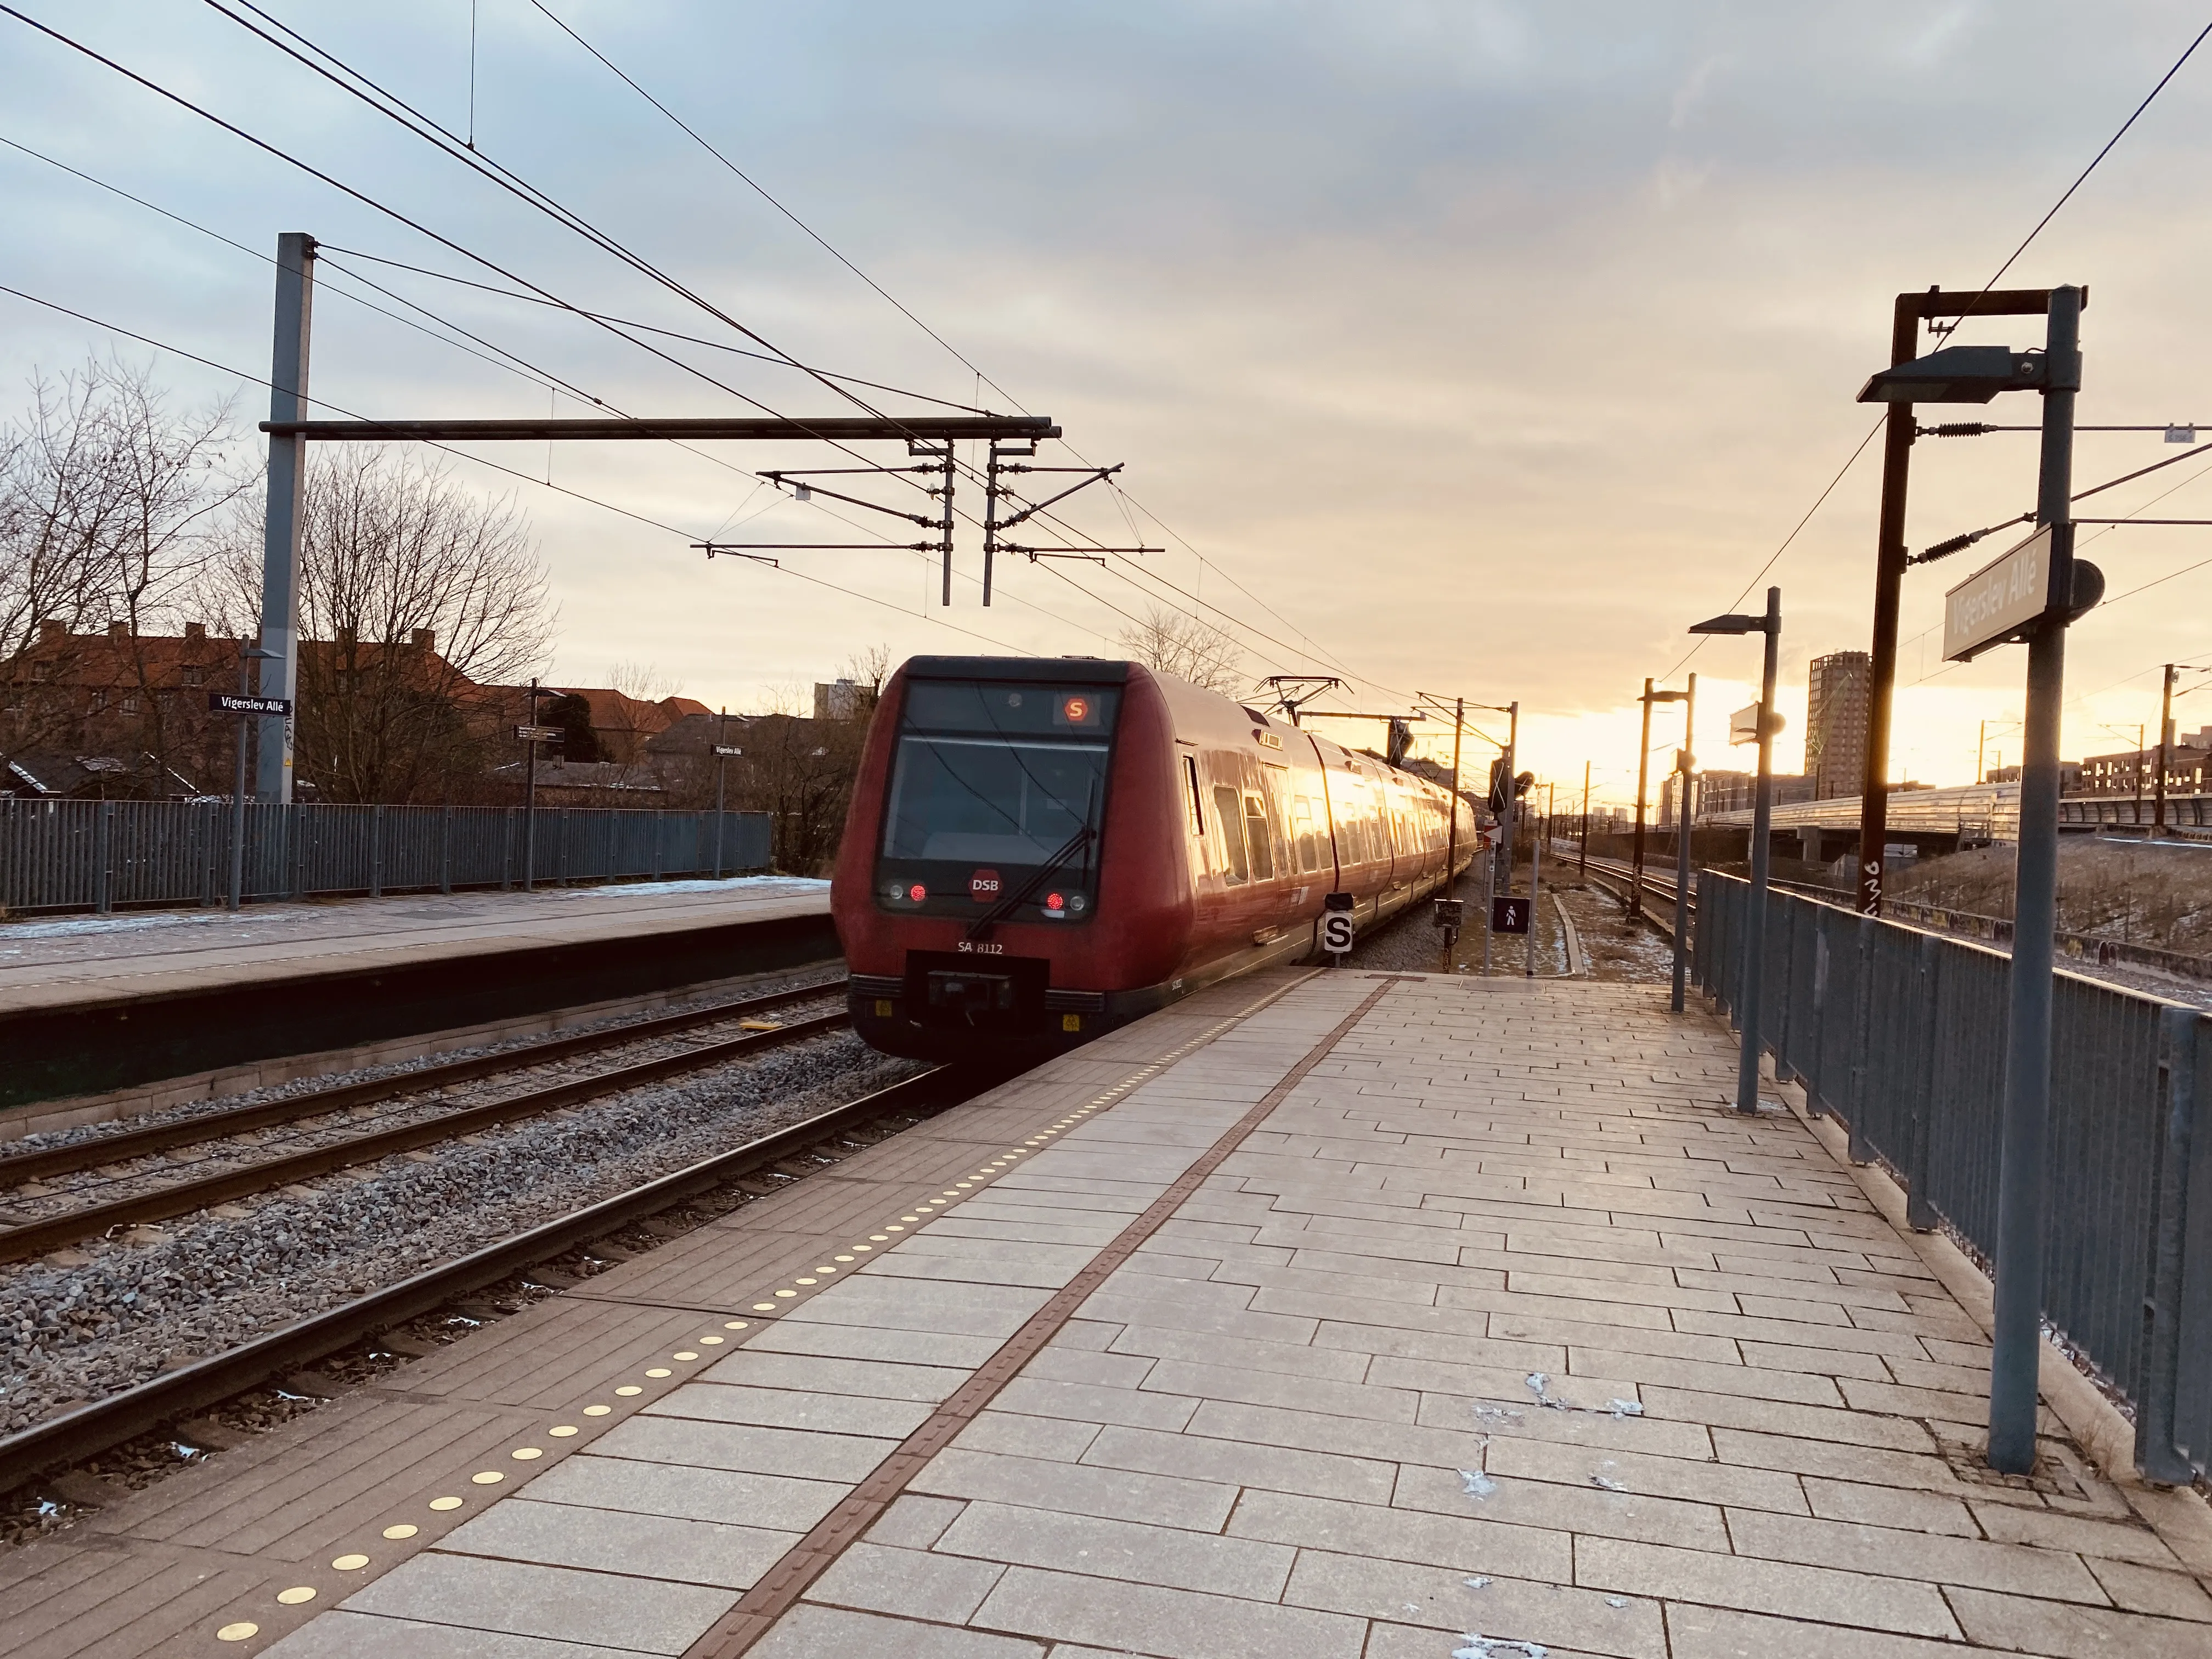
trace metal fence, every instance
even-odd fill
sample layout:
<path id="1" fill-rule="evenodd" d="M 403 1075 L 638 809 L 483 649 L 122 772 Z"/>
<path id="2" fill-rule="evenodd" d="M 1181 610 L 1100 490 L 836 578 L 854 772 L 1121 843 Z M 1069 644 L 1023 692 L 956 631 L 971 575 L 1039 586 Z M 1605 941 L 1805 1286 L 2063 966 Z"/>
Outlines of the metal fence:
<path id="1" fill-rule="evenodd" d="M 2197 1011 L 2062 972 L 2054 985 L 2052 1082 L 2044 1316 L 2136 1409 L 2137 1462 L 2151 1479 L 2180 1482 L 2212 1469 L 2212 1036 Z M 1907 1190 L 1910 1222 L 1922 1231 L 1947 1224 L 1986 1261 L 1994 1255 L 2010 958 L 1996 951 L 1778 890 L 1765 902 L 1761 1036 L 1781 1077 L 1802 1083 L 1809 1104 L 1847 1126 L 1854 1161 L 1887 1164 Z M 1700 987 L 1725 1007 L 1737 1006 L 1751 890 L 1741 878 L 1701 872 L 1693 957 Z M 2209 1103 L 2203 1128 L 2195 1122 L 2197 1100 Z"/>
<path id="2" fill-rule="evenodd" d="M 701 877 L 769 866 L 771 823 L 766 813 L 540 808 L 532 837 L 522 808 L 249 804 L 246 809 L 242 894 L 249 902 L 332 895 L 511 887 L 524 884 L 526 849 L 535 840 L 531 879 L 538 884 L 629 878 Z M 229 892 L 234 807 L 228 802 L 127 802 L 0 800 L 0 912 L 110 910 L 122 906 L 221 903 Z"/>

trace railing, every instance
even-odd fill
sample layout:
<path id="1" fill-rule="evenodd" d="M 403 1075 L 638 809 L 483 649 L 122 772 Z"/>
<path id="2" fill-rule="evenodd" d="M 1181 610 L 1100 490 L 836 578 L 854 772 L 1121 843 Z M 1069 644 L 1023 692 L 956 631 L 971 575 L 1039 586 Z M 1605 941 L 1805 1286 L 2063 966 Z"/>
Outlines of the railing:
<path id="1" fill-rule="evenodd" d="M 522 885 L 530 833 L 522 808 L 248 804 L 246 811 L 242 896 L 248 901 Z M 119 907 L 219 903 L 228 896 L 234 809 L 228 802 L 125 802 L 0 800 L 0 912 L 110 910 Z M 617 878 L 706 876 L 768 866 L 771 824 L 766 813 L 542 808 L 536 815 L 532 882 L 556 884 Z"/>
<path id="2" fill-rule="evenodd" d="M 2055 981 L 2044 1317 L 2135 1409 L 2137 1462 L 2151 1479 L 2180 1483 L 2212 1468 L 2212 1038 L 2197 1011 L 2061 972 Z M 1993 951 L 1784 892 L 1770 892 L 1765 918 L 1762 1038 L 1781 1077 L 1802 1083 L 1809 1105 L 1848 1126 L 1853 1160 L 1887 1164 L 1907 1191 L 1909 1220 L 1921 1231 L 1947 1224 L 1986 1261 L 1994 1255 L 2010 958 Z M 1699 986 L 1726 1007 L 1737 1005 L 1750 904 L 1747 882 L 1709 870 L 1700 874 L 1694 957 Z M 2203 1127 L 2196 1123 L 2197 1099 L 2209 1103 Z"/>

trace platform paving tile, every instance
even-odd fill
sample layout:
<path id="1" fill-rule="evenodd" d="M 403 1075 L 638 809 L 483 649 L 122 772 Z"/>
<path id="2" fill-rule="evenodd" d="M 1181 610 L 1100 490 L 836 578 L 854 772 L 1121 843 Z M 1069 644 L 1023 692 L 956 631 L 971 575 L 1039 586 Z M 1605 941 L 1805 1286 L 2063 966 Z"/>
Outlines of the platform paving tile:
<path id="1" fill-rule="evenodd" d="M 2203 1659 L 2209 1633 L 2203 1624 L 2118 1610 L 2073 1606 L 1988 1591 L 1960 1589 L 1949 1592 L 1950 1602 L 1968 1639 L 1990 1649 L 2069 1659 Z"/>
<path id="2" fill-rule="evenodd" d="M 491 1507 L 441 1540 L 437 1548 L 445 1553 L 581 1569 L 696 1585 L 744 1590 L 798 1540 L 798 1533 L 677 1517 L 653 1516 L 545 1502 L 525 1494 Z"/>
<path id="3" fill-rule="evenodd" d="M 1115 1328 L 1108 1343 L 1113 1353 L 1223 1364 L 1258 1370 L 1271 1370 L 1341 1382 L 1358 1382 L 1366 1375 L 1371 1357 L 1363 1352 L 1212 1334 L 1200 1334 L 1145 1324 L 1125 1324 Z"/>
<path id="4" fill-rule="evenodd" d="M 821 1520 L 851 1489 L 848 1484 L 722 1469 L 644 1462 L 622 1458 L 585 1455 L 574 1457 L 532 1482 L 526 1490 L 529 1499 L 645 1515 L 723 1522 L 801 1533 Z"/>
<path id="5" fill-rule="evenodd" d="M 1432 1633 L 1481 1633 L 1498 1640 L 1540 1644 L 1551 1659 L 1564 1654 L 1601 1655 L 1609 1659 L 1668 1659 L 1661 1607 L 1648 1598 L 1613 1597 L 1551 1582 L 1516 1579 L 1504 1574 L 1469 1575 L 1462 1569 L 1351 1556 L 1303 1549 L 1285 1598 L 1287 1603 L 1389 1623 L 1423 1626 L 1431 1632 L 1426 1648 L 1395 1644 L 1390 1651 L 1442 1659 L 1460 1645 Z M 1496 1659 L 1520 1659 L 1526 1647 L 1506 1647 Z M 1478 1589 L 1468 1582 L 1472 1576 L 1489 1579 Z"/>
<path id="6" fill-rule="evenodd" d="M 2086 1563 L 2115 1606 L 2126 1609 L 2203 1623 L 2212 1623 L 2212 1595 L 2197 1578 L 2176 1571 L 2167 1571 L 2124 1562 L 2092 1559 Z"/>
<path id="7" fill-rule="evenodd" d="M 1000 1561 L 956 1559 L 960 1552 L 939 1553 L 865 1541 L 848 1547 L 807 1592 L 807 1601 L 897 1615 L 903 1618 L 957 1625 L 965 1622 L 1006 1570 Z"/>
<path id="8" fill-rule="evenodd" d="M 1036 1416 L 993 1408 L 980 1413 L 954 1439 L 953 1446 L 966 1450 L 1069 1462 L 1078 1462 L 1107 1425 L 1079 1419 Z"/>
<path id="9" fill-rule="evenodd" d="M 897 1443 L 892 1438 L 764 1428 L 746 1425 L 639 1416 L 626 1422 L 599 1440 L 594 1449 L 609 1457 L 696 1468 L 710 1468 L 828 1481 L 855 1482 L 866 1476 Z"/>
<path id="10" fill-rule="evenodd" d="M 982 1364 L 1001 1344 L 988 1336 L 847 1324 L 780 1320 L 753 1334 L 743 1351 L 913 1364 L 918 1366 L 970 1368 Z"/>
<path id="11" fill-rule="evenodd" d="M 633 1659 L 636 1650 L 619 1649 L 484 1629 L 465 1629 L 418 1620 L 369 1614 L 341 1608 L 325 1613 L 262 1651 L 274 1659 L 386 1659 L 395 1654 L 437 1655 L 439 1659 Z"/>
<path id="12" fill-rule="evenodd" d="M 931 1403 L 862 1395 L 747 1386 L 740 1387 L 703 1382 L 690 1384 L 648 1407 L 639 1415 L 648 1418 L 668 1417 L 830 1434 L 901 1439 L 918 1427 L 933 1413 Z"/>
<path id="13" fill-rule="evenodd" d="M 1629 1386 L 1653 1386 L 1841 1409 L 1846 1406 L 1845 1394 L 1827 1374 L 1742 1364 L 1728 1364 L 1606 1350 L 1577 1345 L 1570 1347 L 1567 1375 L 1560 1377 L 1561 1385 L 1582 1389 L 1611 1385 L 1582 1379 L 1629 1379 Z"/>
<path id="14" fill-rule="evenodd" d="M 1000 1579 L 971 1622 L 987 1629 L 1167 1659 L 1358 1659 L 1366 1628 L 1360 1619 L 1262 1601 L 1015 1565 Z"/>
<path id="15" fill-rule="evenodd" d="M 1176 1431 L 1184 1427 L 1198 1407 L 1198 1398 L 1178 1393 L 1065 1382 L 1025 1375 L 1007 1383 L 993 1402 L 996 1411 Z"/>
<path id="16" fill-rule="evenodd" d="M 1226 1483 L 1002 1455 L 972 1452 L 955 1447 L 939 1454 L 908 1488 L 916 1492 L 1159 1524 L 1199 1531 L 1215 1531 L 1224 1523 L 1237 1499 L 1237 1487 Z"/>
<path id="17" fill-rule="evenodd" d="M 1295 1549 L 1284 1544 L 1121 1520 L 972 1502 L 932 1547 L 935 1553 L 977 1558 L 984 1561 L 1051 1569 L 1135 1583 L 1269 1601 L 1279 1600 L 1295 1559 Z"/>
<path id="18" fill-rule="evenodd" d="M 1045 1659 L 1044 1643 L 807 1602 L 795 1608 L 750 1650 L 747 1659 L 859 1659 L 883 1655 L 885 1659 Z"/>
<path id="19" fill-rule="evenodd" d="M 1675 1601 L 1666 1607 L 1666 1621 L 1672 1659 L 1958 1659 L 1962 1650 L 1956 1643 L 1711 1607 Z"/>
<path id="20" fill-rule="evenodd" d="M 1731 1548 L 1725 1513 L 1722 1506 L 1632 1491 L 1620 1492 L 1598 1488 L 1585 1476 L 1580 1482 L 1491 1474 L 1493 1489 L 1480 1498 L 1468 1493 L 1467 1477 L 1455 1468 L 1434 1468 L 1402 1464 L 1390 1501 L 1396 1507 L 1504 1524 L 1542 1528 L 1559 1534 L 1617 1537 L 1726 1553 Z M 1607 1476 L 1626 1486 L 1617 1459 Z"/>
<path id="21" fill-rule="evenodd" d="M 433 1553 L 416 1557 L 363 1588 L 342 1604 L 344 1608 L 443 1626 L 548 1638 L 649 1654 L 679 1655 L 738 1599 L 736 1591 L 622 1575 Z"/>
<path id="22" fill-rule="evenodd" d="M 1729 1519 L 1736 1552 L 1741 1555 L 2016 1593 L 2058 1600 L 2108 1606 L 2112 1599 L 2078 1557 L 2059 1551 L 1819 1518 L 1732 1510 Z"/>
<path id="23" fill-rule="evenodd" d="M 1574 1582 L 1584 1587 L 1637 1595 L 1701 1602 L 1749 1611 L 1785 1614 L 1922 1636 L 1955 1638 L 1960 1632 L 1942 1591 L 1931 1584 L 1850 1571 L 1776 1562 L 1612 1539 L 1584 1538 L 1577 1541 Z"/>

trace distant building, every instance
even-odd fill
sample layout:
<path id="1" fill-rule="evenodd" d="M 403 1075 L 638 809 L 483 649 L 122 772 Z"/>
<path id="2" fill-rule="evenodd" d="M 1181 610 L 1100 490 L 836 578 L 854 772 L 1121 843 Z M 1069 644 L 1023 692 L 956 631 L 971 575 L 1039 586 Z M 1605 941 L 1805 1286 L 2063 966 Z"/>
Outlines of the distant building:
<path id="1" fill-rule="evenodd" d="M 813 686 L 813 718 L 817 720 L 839 721 L 866 720 L 872 714 L 880 696 L 880 686 L 842 677 L 832 683 L 815 683 Z"/>
<path id="2" fill-rule="evenodd" d="M 1755 805 L 1756 774 L 1752 771 L 1706 771 L 1698 775 L 1694 810 L 1698 816 L 1750 809 Z M 1772 777 L 1774 805 L 1795 805 L 1815 799 L 1811 779 L 1802 775 L 1777 775 Z M 1658 819 L 1660 828 L 1671 828 L 1674 820 L 1674 789 L 1678 775 L 1670 772 L 1662 779 Z"/>
<path id="3" fill-rule="evenodd" d="M 2061 795 L 2074 795 L 2084 793 L 2083 782 L 2085 762 L 2060 762 Z M 2017 784 L 2021 781 L 2021 767 L 2015 764 L 1990 769 L 1985 775 L 1984 781 L 1990 784 Z M 2122 793 L 2133 793 L 2131 788 Z"/>
<path id="4" fill-rule="evenodd" d="M 2107 797 L 2155 794 L 2159 754 L 2155 745 L 2145 749 L 2087 757 L 2078 765 L 2076 779 L 2063 786 L 2063 793 Z M 2169 794 L 2195 794 L 2205 793 L 2208 771 L 2212 771 L 2212 727 L 2179 735 L 2166 753 L 2166 788 Z M 2012 780 L 2017 780 L 2018 767 L 2006 769 Z"/>
<path id="5" fill-rule="evenodd" d="M 1865 651 L 1844 651 L 1814 659 L 1810 664 L 1804 774 L 1812 782 L 1814 799 L 1854 796 L 1863 792 L 1867 762 L 1870 658 Z"/>

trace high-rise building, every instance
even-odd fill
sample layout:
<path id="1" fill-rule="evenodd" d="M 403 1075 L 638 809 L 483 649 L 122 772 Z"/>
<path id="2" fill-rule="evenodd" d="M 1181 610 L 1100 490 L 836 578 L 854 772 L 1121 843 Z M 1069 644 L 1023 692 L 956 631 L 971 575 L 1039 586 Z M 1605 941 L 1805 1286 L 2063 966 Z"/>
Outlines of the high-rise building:
<path id="1" fill-rule="evenodd" d="M 1844 651 L 1817 658 L 1811 662 L 1804 774 L 1812 782 L 1814 799 L 1856 796 L 1863 792 L 1867 759 L 1870 658 L 1865 651 Z"/>

